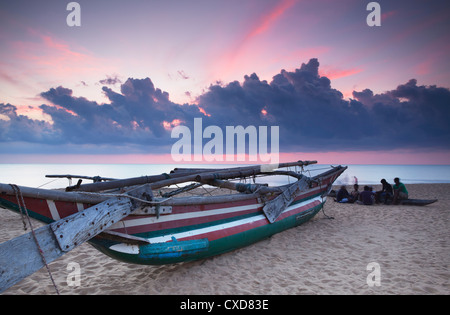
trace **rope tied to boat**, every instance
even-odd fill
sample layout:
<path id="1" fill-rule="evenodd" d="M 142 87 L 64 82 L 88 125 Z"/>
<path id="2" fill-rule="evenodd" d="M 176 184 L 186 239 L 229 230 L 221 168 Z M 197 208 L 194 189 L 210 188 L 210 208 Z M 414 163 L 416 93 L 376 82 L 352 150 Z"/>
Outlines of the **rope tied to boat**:
<path id="1" fill-rule="evenodd" d="M 20 213 L 21 213 L 24 226 L 25 231 L 26 229 L 25 217 L 26 217 L 31 230 L 32 235 L 37 247 L 42 260 L 48 272 L 49 276 L 57 294 L 60 294 L 52 275 L 52 274 L 45 258 L 44 253 L 40 245 L 33 227 L 22 193 L 18 185 L 13 184 L 9 184 L 12 188 L 15 194 L 17 201 Z"/>
<path id="2" fill-rule="evenodd" d="M 321 193 L 322 207 L 322 213 L 324 214 L 325 218 L 330 219 L 330 220 L 335 219 L 335 218 L 326 214 L 324 209 L 325 207 L 324 196 L 326 195 L 323 193 Z M 322 180 L 320 179 L 318 179 L 318 184 L 320 188 L 320 192 L 322 189 Z M 326 193 L 328 194 L 329 190 L 329 188 L 328 188 Z"/>
<path id="3" fill-rule="evenodd" d="M 15 194 L 18 208 L 19 208 L 19 212 L 21 216 L 24 231 L 27 231 L 27 224 L 25 220 L 25 218 L 26 214 L 23 212 L 20 199 L 19 200 L 19 195 L 21 195 L 23 201 L 23 197 L 20 190 L 17 185 L 13 184 L 10 184 Z M 25 212 L 27 212 L 26 207 L 25 208 Z"/>

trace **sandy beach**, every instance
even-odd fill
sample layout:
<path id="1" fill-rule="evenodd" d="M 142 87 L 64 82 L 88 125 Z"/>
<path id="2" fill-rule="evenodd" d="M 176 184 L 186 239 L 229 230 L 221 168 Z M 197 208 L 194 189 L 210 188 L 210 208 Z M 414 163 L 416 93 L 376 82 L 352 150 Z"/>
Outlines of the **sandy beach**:
<path id="1" fill-rule="evenodd" d="M 422 207 L 415 206 L 339 204 L 328 198 L 324 212 L 335 219 L 327 219 L 322 211 L 312 220 L 298 227 L 281 233 L 248 247 L 205 260 L 164 266 L 146 266 L 121 263 L 102 254 L 88 244 L 84 244 L 49 265 L 61 294 L 150 294 L 154 295 L 163 294 L 270 294 L 294 295 L 301 294 L 450 294 L 449 273 L 450 252 L 448 247 L 450 238 L 450 184 L 409 184 L 410 198 L 427 199 L 440 199 L 436 203 Z M 7 290 L 2 294 L 56 294 L 45 268 Z M 20 216 L 0 208 L 0 243 L 24 233 Z M 79 264 L 81 271 L 80 286 L 68 286 L 67 279 L 71 272 L 70 263 Z M 379 286 L 369 286 L 367 279 L 372 277 L 371 262 L 379 265 Z M 36 228 L 41 225 L 33 221 Z"/>

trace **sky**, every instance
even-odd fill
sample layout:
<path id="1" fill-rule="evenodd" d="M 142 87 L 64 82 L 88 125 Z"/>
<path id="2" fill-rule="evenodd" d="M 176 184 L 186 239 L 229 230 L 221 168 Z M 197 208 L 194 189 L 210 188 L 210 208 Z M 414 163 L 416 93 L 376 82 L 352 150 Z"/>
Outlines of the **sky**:
<path id="1" fill-rule="evenodd" d="M 74 12 L 66 9 L 70 1 L 57 0 L 39 1 L 0 1 L 0 163 L 173 163 L 171 151 L 178 139 L 170 136 L 175 127 L 185 126 L 194 134 L 194 118 L 202 118 L 203 128 L 216 125 L 225 134 L 226 126 L 278 126 L 280 161 L 313 159 L 329 164 L 450 164 L 450 5 L 445 1 L 376 1 L 380 7 L 380 26 L 368 26 L 367 18 L 373 11 L 366 8 L 370 1 L 358 0 L 164 0 L 104 0 L 76 1 L 80 8 L 80 26 L 68 26 L 67 18 Z M 199 143 L 205 146 L 212 136 Z"/>

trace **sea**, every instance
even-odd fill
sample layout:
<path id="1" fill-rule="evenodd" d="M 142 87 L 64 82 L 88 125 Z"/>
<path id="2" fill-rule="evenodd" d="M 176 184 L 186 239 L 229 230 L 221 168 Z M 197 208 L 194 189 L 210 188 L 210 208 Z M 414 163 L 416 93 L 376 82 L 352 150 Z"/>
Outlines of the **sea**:
<path id="1" fill-rule="evenodd" d="M 66 175 L 99 176 L 118 179 L 168 173 L 176 167 L 195 168 L 225 168 L 234 167 L 234 165 L 204 165 L 146 164 L 0 164 L 0 183 L 7 184 L 11 183 L 28 187 L 49 189 L 60 188 L 76 184 L 76 179 L 71 182 L 66 178 L 46 178 L 45 175 Z M 380 183 L 383 178 L 392 184 L 395 177 L 399 177 L 404 184 L 430 183 L 450 183 L 450 165 L 347 165 L 348 169 L 336 180 L 335 185 L 353 185 L 356 181 L 360 184 L 375 185 Z M 303 169 L 291 167 L 292 171 L 302 171 L 308 176 L 314 176 L 330 169 L 330 165 L 314 164 Z M 274 176 L 257 178 L 256 182 L 267 183 L 274 185 L 284 184 L 288 183 L 285 177 Z M 89 183 L 92 181 L 84 179 L 82 183 Z"/>

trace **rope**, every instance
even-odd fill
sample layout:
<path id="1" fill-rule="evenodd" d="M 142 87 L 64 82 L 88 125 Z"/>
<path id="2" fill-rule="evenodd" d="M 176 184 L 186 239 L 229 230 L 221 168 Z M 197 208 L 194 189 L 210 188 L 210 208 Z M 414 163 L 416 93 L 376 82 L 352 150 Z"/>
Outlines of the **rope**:
<path id="1" fill-rule="evenodd" d="M 10 185 L 14 192 L 16 197 L 17 203 L 21 217 L 23 225 L 24 232 L 25 231 L 27 231 L 27 227 L 25 219 L 26 214 L 23 212 L 21 204 L 19 199 L 19 195 L 17 190 L 16 189 L 17 185 L 11 184 Z M 25 210 L 26 212 L 26 209 Z"/>
<path id="2" fill-rule="evenodd" d="M 322 192 L 321 196 L 322 204 L 322 211 L 324 215 L 327 219 L 334 219 L 336 218 L 327 215 L 324 210 L 325 206 L 324 199 L 324 195 Z M 321 192 L 322 184 L 322 180 L 319 180 L 319 189 Z"/>
<path id="3" fill-rule="evenodd" d="M 34 240 L 37 246 L 42 260 L 48 272 L 50 278 L 57 294 L 59 295 L 60 294 L 48 265 L 45 258 L 44 253 L 39 243 L 33 227 L 31 221 L 22 193 L 20 189 L 17 185 L 13 184 L 10 184 L 10 185 L 15 193 L 18 204 L 21 214 L 25 213 L 27 218 L 28 223 L 30 227 Z M 23 212 L 22 211 L 22 206 L 23 208 Z M 20 200 L 19 202 L 19 198 L 20 196 Z"/>
<path id="4" fill-rule="evenodd" d="M 60 180 L 60 178 L 55 178 L 57 179 L 52 180 L 37 187 L 35 188 L 40 188 L 44 186 L 54 182 L 58 180 Z M 72 183 L 68 184 L 71 185 L 71 184 Z"/>

